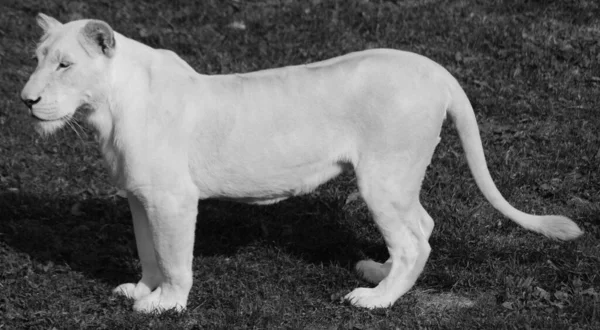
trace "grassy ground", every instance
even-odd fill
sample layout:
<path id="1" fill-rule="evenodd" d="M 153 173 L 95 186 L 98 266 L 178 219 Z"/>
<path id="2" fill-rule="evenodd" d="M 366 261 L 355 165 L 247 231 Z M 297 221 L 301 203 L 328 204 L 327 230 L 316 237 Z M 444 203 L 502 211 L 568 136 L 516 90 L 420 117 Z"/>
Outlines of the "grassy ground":
<path id="1" fill-rule="evenodd" d="M 528 1 L 524 0 L 472 1 L 413 0 L 399 1 L 295 1 L 285 0 L 237 1 L 84 1 L 2 0 L 0 10 L 0 329 L 148 329 L 276 328 L 341 329 L 505 329 L 600 329 L 600 170 L 600 119 L 597 102 L 600 85 L 600 6 L 596 0 Z M 153 46 L 174 50 L 200 72 L 210 74 L 239 72 L 318 60 L 365 48 L 387 47 L 420 52 L 445 66 L 462 82 L 476 110 L 492 175 L 509 201 L 526 212 L 567 214 L 587 232 L 576 242 L 559 243 L 525 231 L 496 213 L 478 191 L 470 175 L 454 130 L 448 124 L 424 183 L 421 199 L 437 224 L 430 241 L 434 252 L 416 286 L 390 309 L 366 311 L 341 302 L 339 298 L 355 287 L 367 285 L 353 273 L 353 263 L 364 257 L 385 260 L 386 249 L 362 202 L 349 197 L 356 189 L 352 175 L 342 176 L 312 194 L 266 207 L 212 201 L 200 202 L 194 265 L 195 282 L 184 314 L 142 315 L 131 312 L 131 302 L 108 294 L 115 285 L 136 280 L 139 272 L 128 206 L 109 183 L 90 131 L 65 130 L 47 140 L 36 136 L 17 95 L 35 65 L 29 57 L 39 34 L 33 17 L 39 10 L 65 21 L 85 17 L 104 19 L 118 31 Z"/>

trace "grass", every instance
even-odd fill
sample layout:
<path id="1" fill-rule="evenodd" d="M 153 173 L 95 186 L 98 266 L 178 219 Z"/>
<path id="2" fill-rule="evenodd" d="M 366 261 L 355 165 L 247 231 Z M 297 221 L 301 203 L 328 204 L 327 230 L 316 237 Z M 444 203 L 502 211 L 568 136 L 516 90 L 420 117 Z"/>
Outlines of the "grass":
<path id="1" fill-rule="evenodd" d="M 595 0 L 529 1 L 524 0 L 472 1 L 414 0 L 398 1 L 289 1 L 285 0 L 235 1 L 80 1 L 4 0 L 0 6 L 0 233 L 0 329 L 214 329 L 419 329 L 600 329 L 600 170 L 600 121 L 597 99 L 600 83 L 600 4 Z M 575 220 L 587 233 L 578 241 L 562 243 L 529 233 L 502 217 L 482 198 L 467 168 L 455 131 L 447 124 L 423 185 L 421 201 L 437 223 L 430 241 L 434 252 L 415 287 L 390 309 L 367 311 L 341 302 L 340 298 L 355 287 L 368 285 L 355 275 L 352 264 L 365 257 L 384 260 L 388 255 L 363 203 L 351 194 L 357 190 L 352 175 L 344 175 L 311 194 L 264 207 L 213 201 L 200 201 L 194 264 L 194 283 L 187 310 L 183 314 L 143 315 L 131 312 L 131 301 L 110 296 L 110 290 L 120 283 L 137 280 L 139 270 L 128 206 L 110 185 L 91 132 L 66 130 L 46 140 L 36 135 L 17 95 L 35 66 L 29 56 L 39 35 L 33 16 L 40 11 L 64 21 L 85 17 L 103 19 L 125 35 L 156 47 L 173 49 L 201 73 L 214 74 L 246 71 L 309 62 L 367 48 L 386 47 L 420 52 L 445 66 L 461 81 L 476 110 L 491 172 L 506 199 L 524 211 L 542 214 L 564 214 Z"/>

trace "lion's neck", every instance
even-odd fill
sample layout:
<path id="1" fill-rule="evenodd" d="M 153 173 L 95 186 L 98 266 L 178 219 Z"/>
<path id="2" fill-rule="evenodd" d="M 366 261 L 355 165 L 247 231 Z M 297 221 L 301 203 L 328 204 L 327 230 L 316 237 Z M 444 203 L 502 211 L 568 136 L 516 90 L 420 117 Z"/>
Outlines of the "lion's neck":
<path id="1" fill-rule="evenodd" d="M 135 127 L 142 126 L 144 113 L 148 107 L 148 100 L 142 95 L 149 95 L 148 87 L 148 64 L 151 60 L 151 48 L 127 38 L 117 35 L 116 41 L 120 51 L 116 53 L 108 73 L 108 80 L 109 84 L 106 94 L 102 96 L 94 107 L 96 110 L 88 117 L 88 121 L 95 130 L 96 137 L 114 183 L 122 187 L 127 184 L 122 181 L 127 166 L 125 156 L 132 153 L 126 151 L 132 148 L 131 144 L 138 143 L 139 135 L 135 134 Z"/>

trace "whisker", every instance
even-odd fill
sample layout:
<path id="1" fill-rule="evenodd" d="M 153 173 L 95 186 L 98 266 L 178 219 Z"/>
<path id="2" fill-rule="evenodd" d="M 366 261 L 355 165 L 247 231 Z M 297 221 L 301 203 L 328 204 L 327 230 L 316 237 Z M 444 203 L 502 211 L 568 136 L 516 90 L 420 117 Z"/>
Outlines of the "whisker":
<path id="1" fill-rule="evenodd" d="M 66 119 L 66 121 L 67 125 L 74 131 L 81 141 L 85 141 L 79 133 L 72 121 L 73 117 L 70 117 Z"/>
<path id="2" fill-rule="evenodd" d="M 80 131 L 87 137 L 88 136 L 88 132 L 86 128 L 79 123 L 79 121 L 74 119 L 72 122 L 75 126 L 79 127 Z"/>
<path id="3" fill-rule="evenodd" d="M 80 128 L 82 132 L 86 132 L 86 129 L 82 126 L 81 125 L 77 120 L 73 120 L 73 122 L 76 126 Z"/>

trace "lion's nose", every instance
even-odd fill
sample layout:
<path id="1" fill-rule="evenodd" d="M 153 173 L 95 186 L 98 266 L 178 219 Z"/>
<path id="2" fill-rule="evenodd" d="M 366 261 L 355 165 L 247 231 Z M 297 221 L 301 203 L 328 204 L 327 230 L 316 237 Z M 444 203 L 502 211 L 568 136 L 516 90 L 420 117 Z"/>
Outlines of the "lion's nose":
<path id="1" fill-rule="evenodd" d="M 40 102 L 41 98 L 42 97 L 38 97 L 38 98 L 34 100 L 32 99 L 28 99 L 22 98 L 22 100 L 27 107 L 31 109 L 33 105 L 39 102 Z"/>

